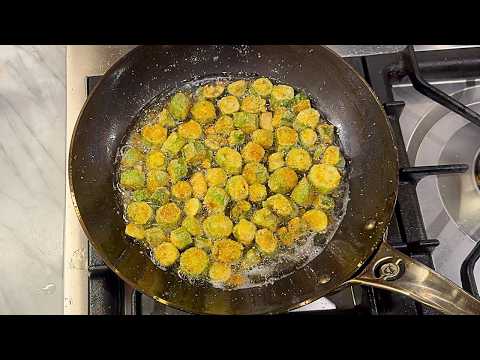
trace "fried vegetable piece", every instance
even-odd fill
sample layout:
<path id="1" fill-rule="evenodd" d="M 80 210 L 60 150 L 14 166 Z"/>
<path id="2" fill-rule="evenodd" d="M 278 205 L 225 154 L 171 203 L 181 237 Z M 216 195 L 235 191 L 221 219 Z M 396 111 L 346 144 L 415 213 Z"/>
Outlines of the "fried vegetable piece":
<path id="1" fill-rule="evenodd" d="M 137 202 L 141 201 L 145 201 L 149 199 L 150 196 L 149 195 L 148 191 L 145 189 L 138 189 L 140 190 L 135 190 L 132 194 L 132 196 L 133 200 Z"/>
<path id="2" fill-rule="evenodd" d="M 255 224 L 245 219 L 241 219 L 233 228 L 233 234 L 236 239 L 241 243 L 245 245 L 250 245 L 253 241 L 255 236 L 256 228 Z"/>
<path id="3" fill-rule="evenodd" d="M 285 166 L 284 158 L 284 154 L 281 152 L 275 152 L 277 153 L 272 153 L 268 158 L 268 169 L 271 173 L 272 172 L 284 166 Z"/>
<path id="4" fill-rule="evenodd" d="M 180 219 L 181 213 L 181 211 L 176 204 L 172 202 L 162 206 L 156 210 L 156 222 L 159 224 L 171 225 L 175 225 Z"/>
<path id="5" fill-rule="evenodd" d="M 229 84 L 227 88 L 228 93 L 229 93 L 234 96 L 239 97 L 243 96 L 247 88 L 247 82 L 244 80 L 239 80 Z"/>
<path id="6" fill-rule="evenodd" d="M 202 223 L 196 218 L 192 216 L 186 216 L 182 223 L 182 227 L 187 230 L 190 234 L 194 236 L 198 236 L 203 234 L 202 225 Z"/>
<path id="7" fill-rule="evenodd" d="M 246 163 L 253 161 L 254 162 L 260 162 L 263 158 L 265 154 L 265 151 L 263 147 L 253 142 L 248 142 L 242 150 L 242 156 Z"/>
<path id="8" fill-rule="evenodd" d="M 169 190 L 165 187 L 161 187 L 159 188 L 158 188 L 151 194 L 150 199 L 155 205 L 164 205 L 168 202 L 170 198 L 170 194 Z"/>
<path id="9" fill-rule="evenodd" d="M 248 198 L 249 192 L 249 187 L 247 182 L 242 175 L 236 175 L 229 178 L 226 184 L 226 189 L 232 200 L 236 201 L 243 200 Z"/>
<path id="10" fill-rule="evenodd" d="M 272 230 L 270 231 L 275 231 L 276 228 L 278 223 L 278 219 L 275 214 L 271 212 L 268 208 L 262 208 L 262 209 L 255 211 L 252 217 L 252 221 L 258 226 L 266 228 Z"/>
<path id="11" fill-rule="evenodd" d="M 276 128 L 283 126 L 291 126 L 293 120 L 295 116 L 293 112 L 289 109 L 285 107 L 280 106 L 280 107 L 275 108 L 274 113 L 272 120 L 272 125 L 275 129 Z"/>
<path id="12" fill-rule="evenodd" d="M 277 85 L 272 87 L 271 96 L 270 102 L 273 107 L 290 105 L 294 97 L 294 89 L 291 87 L 287 85 Z"/>
<path id="13" fill-rule="evenodd" d="M 217 151 L 215 156 L 215 160 L 219 166 L 225 170 L 227 174 L 231 175 L 235 175 L 240 174 L 243 165 L 242 156 L 236 151 L 228 147 L 223 147 Z"/>
<path id="14" fill-rule="evenodd" d="M 220 213 L 224 211 L 227 205 L 230 200 L 228 195 L 225 190 L 221 188 L 216 186 L 211 186 L 213 187 L 208 188 L 207 192 L 204 198 L 204 206 L 208 209 L 210 213 Z"/>
<path id="15" fill-rule="evenodd" d="M 200 201 L 196 198 L 191 198 L 185 202 L 184 209 L 185 214 L 192 217 L 196 215 L 199 211 L 201 207 L 201 205 Z"/>
<path id="16" fill-rule="evenodd" d="M 264 99 L 259 96 L 252 95 L 248 95 L 243 98 L 241 106 L 241 110 L 248 113 L 252 113 L 255 114 L 266 110 L 265 107 L 266 103 L 265 99 Z"/>
<path id="17" fill-rule="evenodd" d="M 192 188 L 189 182 L 185 181 L 179 181 L 172 186 L 172 195 L 178 199 L 181 200 L 186 200 L 190 198 L 192 194 Z"/>
<path id="18" fill-rule="evenodd" d="M 183 138 L 192 140 L 200 138 L 202 134 L 202 130 L 201 125 L 197 122 L 193 120 L 184 123 L 178 126 L 178 134 Z"/>
<path id="19" fill-rule="evenodd" d="M 258 162 L 253 161 L 248 163 L 244 166 L 242 174 L 245 179 L 249 185 L 256 183 L 264 184 L 268 178 L 268 172 L 264 165 Z"/>
<path id="20" fill-rule="evenodd" d="M 317 131 L 319 135 L 321 142 L 325 143 L 326 144 L 331 144 L 333 143 L 334 133 L 334 126 L 329 124 L 321 124 L 317 127 Z"/>
<path id="21" fill-rule="evenodd" d="M 288 231 L 294 239 L 296 239 L 306 232 L 308 229 L 308 224 L 304 219 L 299 217 L 295 217 L 289 221 L 287 226 L 288 230 Z"/>
<path id="22" fill-rule="evenodd" d="M 173 184 L 174 183 L 175 183 L 182 179 L 186 177 L 188 172 L 188 168 L 185 160 L 181 158 L 177 158 L 179 159 L 175 159 L 170 162 L 167 168 L 168 173 Z"/>
<path id="23" fill-rule="evenodd" d="M 165 156 L 161 151 L 151 151 L 147 154 L 146 159 L 146 166 L 148 170 L 157 169 L 163 169 L 165 166 L 166 161 Z"/>
<path id="24" fill-rule="evenodd" d="M 163 144 L 161 148 L 162 152 L 166 153 L 171 156 L 174 156 L 182 149 L 186 142 L 187 141 L 176 132 L 172 132 L 168 137 Z"/>
<path id="25" fill-rule="evenodd" d="M 123 155 L 122 154 L 121 165 L 124 167 L 132 167 L 137 164 L 141 162 L 143 159 L 143 155 L 141 151 L 135 148 L 129 148 L 129 149 L 125 151 Z"/>
<path id="26" fill-rule="evenodd" d="M 194 241 L 195 247 L 199 248 L 207 252 L 211 252 L 211 250 L 213 246 L 213 242 L 212 240 L 202 236 L 197 236 Z"/>
<path id="27" fill-rule="evenodd" d="M 225 88 L 224 84 L 223 84 L 219 82 L 216 83 L 208 84 L 203 87 L 202 90 L 202 94 L 205 98 L 209 98 L 210 99 L 219 97 L 224 92 Z"/>
<path id="28" fill-rule="evenodd" d="M 264 112 L 260 114 L 259 126 L 263 129 L 272 131 L 273 129 L 272 121 L 273 117 L 273 114 L 270 112 Z"/>
<path id="29" fill-rule="evenodd" d="M 127 223 L 125 230 L 125 234 L 132 237 L 140 240 L 144 239 L 145 235 L 145 231 L 143 225 L 133 224 L 134 223 L 129 223 L 128 225 Z"/>
<path id="30" fill-rule="evenodd" d="M 170 242 L 174 245 L 180 250 L 182 250 L 189 246 L 193 241 L 189 232 L 183 227 L 179 227 L 171 232 L 170 235 Z"/>
<path id="31" fill-rule="evenodd" d="M 120 183 L 125 189 L 136 190 L 134 189 L 139 189 L 143 187 L 145 183 L 145 177 L 143 173 L 137 169 L 130 169 L 122 172 L 121 171 L 120 179 Z"/>
<path id="32" fill-rule="evenodd" d="M 238 100 L 235 96 L 228 95 L 220 99 L 217 103 L 218 106 L 222 114 L 232 114 L 236 112 L 240 109 L 240 104 Z"/>
<path id="33" fill-rule="evenodd" d="M 206 236 L 212 239 L 219 239 L 228 237 L 232 233 L 233 223 L 229 218 L 223 214 L 215 214 L 206 218 L 203 223 L 203 229 Z"/>
<path id="34" fill-rule="evenodd" d="M 211 123 L 216 117 L 216 112 L 215 107 L 212 102 L 205 100 L 198 101 L 192 106 L 191 113 L 194 119 L 200 124 L 205 125 Z"/>
<path id="35" fill-rule="evenodd" d="M 191 176 L 190 181 L 191 186 L 192 184 L 193 194 L 194 196 L 199 199 L 203 199 L 207 191 L 207 183 L 203 174 L 199 172 L 196 173 Z"/>
<path id="36" fill-rule="evenodd" d="M 141 133 L 143 138 L 150 144 L 155 145 L 162 145 L 165 141 L 167 138 L 167 129 L 162 126 L 159 124 L 154 124 L 152 125 L 145 125 L 142 129 Z"/>
<path id="37" fill-rule="evenodd" d="M 255 183 L 249 186 L 249 200 L 253 202 L 258 202 L 262 201 L 266 198 L 267 194 L 267 190 L 265 186 L 261 184 L 257 183 Z"/>
<path id="38" fill-rule="evenodd" d="M 225 143 L 225 139 L 220 136 L 221 135 L 214 134 L 212 135 L 208 135 L 205 140 L 205 144 L 209 149 L 213 150 L 217 150 Z"/>
<path id="39" fill-rule="evenodd" d="M 211 125 L 205 128 L 204 132 L 207 137 L 210 135 L 215 135 L 216 133 L 215 124 L 213 125 Z"/>
<path id="40" fill-rule="evenodd" d="M 231 117 L 227 115 L 223 115 L 215 122 L 214 129 L 216 133 L 225 135 L 229 135 L 234 129 L 233 121 L 232 117 Z"/>
<path id="41" fill-rule="evenodd" d="M 221 262 L 229 264 L 237 261 L 241 258 L 243 251 L 243 245 L 236 241 L 229 239 L 222 239 L 215 242 L 213 246 L 213 250 L 212 251 L 214 258 Z"/>
<path id="42" fill-rule="evenodd" d="M 220 262 L 214 262 L 210 267 L 209 272 L 209 276 L 212 281 L 220 282 L 224 282 L 226 281 L 230 278 L 231 274 L 231 270 L 230 266 L 224 263 Z"/>
<path id="43" fill-rule="evenodd" d="M 150 248 L 154 249 L 162 243 L 168 240 L 167 237 L 164 232 L 160 226 L 155 226 L 145 230 L 145 241 L 148 245 Z"/>
<path id="44" fill-rule="evenodd" d="M 183 157 L 188 164 L 194 165 L 198 165 L 202 163 L 208 156 L 208 150 L 204 143 L 198 140 L 194 140 L 186 144 L 182 149 L 182 153 Z"/>
<path id="45" fill-rule="evenodd" d="M 206 159 L 202 161 L 201 166 L 202 168 L 206 169 L 211 168 L 211 161 L 210 159 Z"/>
<path id="46" fill-rule="evenodd" d="M 221 168 L 209 168 L 211 169 L 207 169 L 205 178 L 209 186 L 211 187 L 213 186 L 224 187 L 227 179 L 227 175 L 225 171 Z"/>
<path id="47" fill-rule="evenodd" d="M 237 112 L 233 113 L 233 122 L 235 127 L 239 129 L 240 129 L 247 134 L 250 134 L 254 132 L 258 127 L 258 115 L 242 111 L 241 112 Z"/>
<path id="48" fill-rule="evenodd" d="M 180 254 L 178 250 L 172 243 L 168 242 L 163 242 L 158 246 L 153 249 L 153 255 L 155 259 L 160 265 L 164 267 L 168 267 L 174 264 L 178 258 Z"/>
<path id="49" fill-rule="evenodd" d="M 323 144 L 321 144 L 316 147 L 313 155 L 313 159 L 316 161 L 320 161 L 322 158 L 325 151 L 328 146 L 329 145 Z"/>
<path id="50" fill-rule="evenodd" d="M 308 148 L 312 147 L 316 142 L 317 140 L 317 135 L 315 131 L 309 128 L 308 128 L 301 130 L 299 135 L 301 144 L 305 147 Z"/>
<path id="51" fill-rule="evenodd" d="M 242 269 L 247 270 L 248 270 L 257 265 L 261 262 L 261 257 L 259 253 L 256 248 L 251 248 L 246 252 L 245 256 L 242 261 L 241 265 Z"/>
<path id="52" fill-rule="evenodd" d="M 332 145 L 327 147 L 323 155 L 322 163 L 335 166 L 340 162 L 341 158 L 340 150 L 339 147 L 335 146 Z"/>
<path id="53" fill-rule="evenodd" d="M 298 140 L 298 135 L 296 131 L 296 130 L 286 126 L 284 126 L 277 128 L 275 132 L 277 143 L 279 149 L 287 148 L 296 144 Z"/>
<path id="54" fill-rule="evenodd" d="M 246 137 L 245 133 L 241 130 L 237 129 L 230 132 L 228 139 L 228 141 L 229 145 L 233 146 L 243 144 L 245 141 Z"/>
<path id="55" fill-rule="evenodd" d="M 127 215 L 130 221 L 135 224 L 140 225 L 146 224 L 152 217 L 153 211 L 151 207 L 145 202 L 131 202 L 127 207 Z"/>
<path id="56" fill-rule="evenodd" d="M 168 183 L 168 174 L 164 171 L 160 169 L 151 169 L 147 174 L 147 179 L 146 183 L 147 185 L 147 189 L 152 193 L 158 189 L 162 187 L 165 187 Z"/>
<path id="57" fill-rule="evenodd" d="M 313 203 L 313 207 L 317 209 L 320 209 L 325 211 L 329 211 L 335 208 L 335 202 L 333 198 L 331 196 L 322 194 L 319 194 L 314 198 Z"/>
<path id="58" fill-rule="evenodd" d="M 194 140 L 185 145 L 182 149 L 182 153 L 185 160 L 188 164 L 199 165 L 206 157 L 207 159 L 208 154 L 206 146 L 202 142 L 198 140 Z"/>
<path id="59" fill-rule="evenodd" d="M 167 109 L 164 109 L 158 114 L 157 119 L 158 124 L 164 127 L 169 128 L 174 127 L 176 124 L 176 122 L 172 115 L 169 113 Z"/>
<path id="60" fill-rule="evenodd" d="M 277 230 L 276 234 L 280 242 L 284 245 L 288 247 L 294 246 L 293 245 L 296 239 L 287 229 L 286 227 L 282 227 Z"/>
<path id="61" fill-rule="evenodd" d="M 298 113 L 304 110 L 311 108 L 310 100 L 306 99 L 304 99 L 296 102 L 294 106 L 292 108 L 295 113 Z"/>
<path id="62" fill-rule="evenodd" d="M 273 144 L 273 132 L 270 130 L 260 129 L 256 129 L 252 134 L 252 142 L 257 144 L 261 146 L 265 149 L 269 149 Z"/>
<path id="63" fill-rule="evenodd" d="M 262 97 L 268 97 L 271 93 L 273 88 L 273 84 L 271 82 L 268 78 L 257 78 L 252 84 L 252 89 L 254 93 Z"/>
<path id="64" fill-rule="evenodd" d="M 312 204 L 314 197 L 314 193 L 313 189 L 311 185 L 306 177 L 303 177 L 298 183 L 291 193 L 291 197 L 294 202 L 301 206 L 306 207 L 310 206 Z"/>
<path id="65" fill-rule="evenodd" d="M 286 165 L 296 170 L 301 172 L 306 171 L 310 168 L 312 164 L 312 160 L 310 154 L 305 150 L 301 148 L 292 148 L 288 153 L 286 157 Z"/>
<path id="66" fill-rule="evenodd" d="M 276 250 L 278 246 L 278 242 L 272 231 L 271 231 L 267 229 L 261 229 L 256 232 L 255 237 L 255 242 L 258 249 L 262 252 L 268 255 L 269 255 L 273 254 Z"/>
<path id="67" fill-rule="evenodd" d="M 191 104 L 190 98 L 186 94 L 179 92 L 173 96 L 168 105 L 168 110 L 171 115 L 177 120 L 184 120 L 187 116 L 189 112 Z"/>
<path id="68" fill-rule="evenodd" d="M 325 213 L 322 211 L 318 209 L 313 209 L 315 210 L 310 210 L 304 213 L 304 214 L 302 218 L 308 225 L 309 229 L 313 231 L 319 232 L 323 232 L 327 227 L 328 223 L 328 219 Z"/>
<path id="69" fill-rule="evenodd" d="M 230 215 L 232 219 L 237 220 L 242 218 L 246 216 L 251 209 L 251 205 L 248 201 L 242 200 L 240 201 L 239 201 L 231 208 Z"/>
<path id="70" fill-rule="evenodd" d="M 283 167 L 274 171 L 271 175 L 268 181 L 268 185 L 271 190 L 276 193 L 284 194 L 289 192 L 297 185 L 298 181 L 298 177 L 294 170 L 288 167 Z"/>
<path id="71" fill-rule="evenodd" d="M 206 270 L 208 266 L 209 260 L 207 253 L 203 250 L 195 247 L 191 247 L 181 254 L 180 259 L 180 271 L 184 273 L 189 276 L 196 277 L 202 274 Z"/>
<path id="72" fill-rule="evenodd" d="M 273 86 L 271 93 L 272 99 L 273 101 L 277 101 L 290 100 L 294 98 L 294 90 L 291 86 L 285 85 L 275 85 L 277 86 Z"/>
<path id="73" fill-rule="evenodd" d="M 285 217 L 289 216 L 293 214 L 294 210 L 290 202 L 286 197 L 281 194 L 277 194 L 272 196 L 271 196 L 266 200 L 265 205 L 267 207 L 271 209 L 275 213 L 280 216 Z"/>
<path id="74" fill-rule="evenodd" d="M 325 194 L 332 192 L 340 184 L 341 176 L 336 167 L 331 165 L 323 164 L 312 165 L 308 175 L 308 179 L 311 183 L 320 193 Z"/>
<path id="75" fill-rule="evenodd" d="M 303 110 L 298 113 L 294 122 L 294 126 L 298 128 L 303 128 L 308 127 L 314 129 L 318 124 L 320 120 L 320 113 L 316 110 L 312 108 L 308 108 L 304 110 Z"/>

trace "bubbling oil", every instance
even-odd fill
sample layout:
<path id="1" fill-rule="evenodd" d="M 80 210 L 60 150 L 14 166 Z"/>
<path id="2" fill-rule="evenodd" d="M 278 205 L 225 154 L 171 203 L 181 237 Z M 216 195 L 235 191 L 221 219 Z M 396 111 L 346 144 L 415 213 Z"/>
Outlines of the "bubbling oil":
<path id="1" fill-rule="evenodd" d="M 247 270 L 241 270 L 239 264 L 233 264 L 232 273 L 239 273 L 244 276 L 245 282 L 235 287 L 227 286 L 221 282 L 211 281 L 206 274 L 195 278 L 185 275 L 180 269 L 177 261 L 173 266 L 166 268 L 159 264 L 153 255 L 153 251 L 141 241 L 131 238 L 146 247 L 146 253 L 155 265 L 165 271 L 175 272 L 182 279 L 188 281 L 196 286 L 211 286 L 227 290 L 255 287 L 270 284 L 290 274 L 306 265 L 320 254 L 336 232 L 345 214 L 349 198 L 349 190 L 348 173 L 349 163 L 342 151 L 346 163 L 338 170 L 342 176 L 340 184 L 333 194 L 335 205 L 333 210 L 328 213 L 328 227 L 322 234 L 308 231 L 301 235 L 291 247 L 286 247 L 276 252 L 273 257 L 263 256 L 260 263 Z M 118 192 L 123 206 L 123 216 L 125 223 L 128 223 L 126 208 L 133 199 L 133 191 L 125 189 L 119 184 L 120 174 L 120 163 L 125 151 L 132 147 L 139 149 L 145 154 L 149 151 L 150 147 L 141 142 L 141 130 L 143 126 L 154 123 L 156 116 L 166 105 L 171 96 L 178 92 L 182 92 L 195 97 L 201 87 L 209 83 L 227 83 L 238 80 L 251 81 L 259 76 L 256 74 L 237 73 L 239 74 L 212 76 L 194 79 L 185 83 L 181 86 L 156 96 L 136 117 L 128 134 L 116 154 L 117 174 L 114 186 Z M 199 165 L 195 166 L 189 165 L 186 180 L 194 174 L 206 170 Z M 302 92 L 306 95 L 315 109 L 319 110 L 316 99 L 303 89 L 294 88 L 296 93 Z M 203 205 L 195 217 L 203 220 L 209 215 L 208 211 Z M 252 202 L 249 214 L 262 208 L 261 204 Z M 336 129 L 333 144 L 343 150 Z M 179 208 L 183 209 L 183 202 L 171 196 L 169 202 L 174 202 Z M 234 202 L 230 200 L 225 209 L 225 215 L 229 214 Z M 279 218 L 278 228 L 287 225 L 288 219 Z M 265 149 L 265 158 L 275 151 L 275 145 L 269 149 Z M 169 133 L 176 130 L 184 121 L 177 121 L 175 126 L 169 129 Z M 146 200 L 154 211 L 160 206 Z M 230 147 L 239 152 L 243 144 Z M 283 83 L 269 77 L 274 85 Z M 167 163 L 172 159 L 169 155 L 165 154 Z M 268 196 L 275 195 L 267 188 Z M 140 170 L 146 172 L 142 165 L 138 165 Z M 212 167 L 216 166 L 214 159 L 212 159 Z M 330 124 L 322 113 L 325 122 Z M 249 135 L 244 142 L 248 143 Z M 190 121 L 189 116 L 185 121 Z"/>

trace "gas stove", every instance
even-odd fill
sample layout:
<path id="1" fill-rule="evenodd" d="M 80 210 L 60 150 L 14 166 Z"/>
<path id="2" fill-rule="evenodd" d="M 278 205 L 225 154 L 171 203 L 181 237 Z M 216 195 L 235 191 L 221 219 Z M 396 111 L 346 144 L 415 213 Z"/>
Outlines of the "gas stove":
<path id="1" fill-rule="evenodd" d="M 399 153 L 400 168 L 400 188 L 394 216 L 385 237 L 391 245 L 449 278 L 478 297 L 475 278 L 480 279 L 480 267 L 474 268 L 480 254 L 480 136 L 480 128 L 470 114 L 465 114 L 458 105 L 456 114 L 430 98 L 438 99 L 440 93 L 420 85 L 421 75 L 431 84 L 476 111 L 480 111 L 480 83 L 480 46 L 415 46 L 415 55 L 408 52 L 404 45 L 378 46 L 374 45 L 356 46 L 329 45 L 336 51 L 371 85 L 384 107 L 392 126 Z M 155 301 L 131 288 L 108 269 L 89 244 L 76 217 L 70 198 L 67 175 L 67 195 L 65 241 L 65 314 L 186 314 Z M 67 154 L 75 122 L 85 98 L 111 64 L 135 46 L 71 46 L 67 50 Z M 404 296 L 364 286 L 352 286 L 295 310 L 323 314 L 402 314 L 411 315 L 438 314 L 438 312 Z"/>

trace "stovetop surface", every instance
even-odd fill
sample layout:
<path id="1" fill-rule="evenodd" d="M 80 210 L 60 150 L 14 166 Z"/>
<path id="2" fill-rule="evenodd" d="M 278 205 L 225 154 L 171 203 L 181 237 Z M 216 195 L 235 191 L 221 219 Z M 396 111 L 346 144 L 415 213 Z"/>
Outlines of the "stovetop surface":
<path id="1" fill-rule="evenodd" d="M 419 166 L 460 163 L 470 166 L 467 172 L 453 176 L 435 176 L 423 178 L 417 185 L 417 193 L 427 236 L 439 240 L 439 245 L 432 254 L 436 270 L 461 286 L 460 270 L 461 264 L 457 259 L 464 259 L 473 248 L 480 238 L 480 195 L 475 168 L 480 148 L 480 128 L 419 93 L 409 84 L 402 84 L 393 88 L 394 98 L 407 104 L 400 118 L 400 123 L 411 165 Z M 476 111 L 480 112 L 480 89 L 475 79 L 457 79 L 459 80 L 436 81 L 432 83 L 446 93 L 455 97 Z M 477 279 L 480 279 L 480 266 L 476 266 L 475 273 Z"/>
<path id="2" fill-rule="evenodd" d="M 451 211 L 447 211 L 439 218 L 437 211 L 442 203 L 441 191 L 432 192 L 440 196 L 424 196 L 441 183 L 442 177 L 431 176 L 423 178 L 418 185 L 406 183 L 400 186 L 396 212 L 388 231 L 387 239 L 389 243 L 423 263 L 431 267 L 435 264 L 440 272 L 459 284 L 459 268 L 462 260 L 473 246 L 474 242 L 470 236 L 461 237 L 459 233 L 465 234 L 464 229 L 456 223 L 447 232 L 446 217 L 452 222 Z M 403 166 L 414 165 L 434 165 L 440 163 L 451 163 L 456 158 L 435 159 L 435 155 L 425 155 L 429 153 L 441 153 L 445 146 L 435 145 L 436 136 L 434 131 L 421 142 L 418 151 L 413 152 L 415 135 L 424 117 L 435 105 L 432 101 L 420 95 L 407 83 L 394 85 L 393 89 L 379 78 L 378 69 L 382 67 L 382 61 L 387 61 L 390 54 L 361 57 L 351 57 L 346 60 L 372 84 L 389 114 L 396 137 L 400 144 L 399 149 L 405 153 Z M 159 303 L 127 287 L 111 272 L 104 268 L 103 262 L 90 246 L 89 251 L 88 264 L 90 269 L 89 284 L 89 313 L 177 314 L 182 313 Z M 372 314 L 432 314 L 438 313 L 404 296 L 366 287 L 354 286 L 345 289 L 338 293 L 311 304 L 298 310 L 327 310 L 340 313 L 351 311 Z M 461 91 L 465 89 L 467 82 L 462 80 L 452 84 L 450 80 L 444 84 L 439 84 L 448 92 Z M 99 77 L 89 76 L 87 82 L 87 87 L 91 90 Z M 399 117 L 397 110 L 400 105 L 394 101 L 404 101 L 407 105 Z M 440 240 L 440 246 L 431 254 L 432 249 L 438 244 Z M 424 244 L 417 247 L 410 245 L 416 243 Z M 457 180 L 462 176 L 448 176 Z M 419 203 L 415 200 L 418 193 Z M 473 85 L 469 79 L 468 86 Z M 402 141 L 407 145 L 403 148 Z M 96 271 L 97 267 L 103 270 Z M 389 86 L 391 90 L 385 89 Z"/>

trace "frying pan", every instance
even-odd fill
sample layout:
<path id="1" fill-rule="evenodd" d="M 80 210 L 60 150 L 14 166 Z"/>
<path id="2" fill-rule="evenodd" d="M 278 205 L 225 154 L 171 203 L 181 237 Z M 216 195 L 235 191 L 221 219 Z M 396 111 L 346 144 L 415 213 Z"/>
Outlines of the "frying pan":
<path id="1" fill-rule="evenodd" d="M 160 302 L 187 312 L 213 314 L 250 314 L 283 312 L 306 304 L 350 284 L 363 284 L 399 292 L 449 314 L 480 314 L 480 302 L 445 278 L 387 245 L 382 239 L 392 215 L 397 194 L 398 176 L 397 153 L 389 124 L 381 105 L 367 83 L 342 59 L 328 48 L 316 46 L 140 46 L 130 52 L 111 67 L 87 99 L 76 123 L 69 155 L 69 180 L 74 205 L 81 224 L 90 241 L 108 266 L 128 284 Z M 263 286 L 227 291 L 209 286 L 195 286 L 171 272 L 166 272 L 155 266 L 139 244 L 134 243 L 125 235 L 121 201 L 114 187 L 117 149 L 123 144 L 137 114 L 157 95 L 167 93 L 194 79 L 228 74 L 262 75 L 306 90 L 337 130 L 349 165 L 350 199 L 342 222 L 323 252 L 306 265 L 287 276 Z"/>

